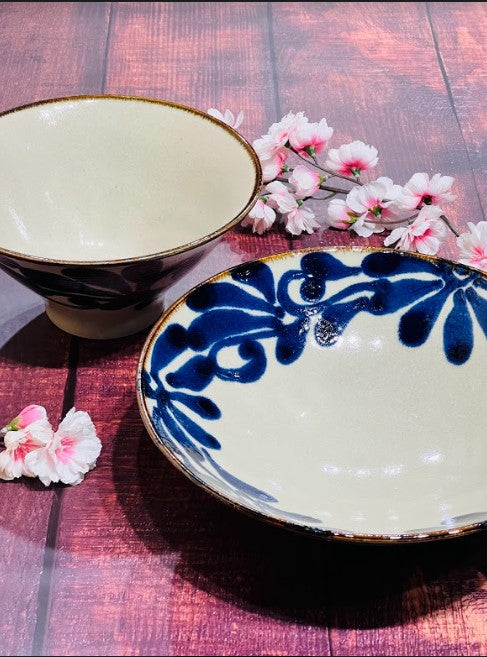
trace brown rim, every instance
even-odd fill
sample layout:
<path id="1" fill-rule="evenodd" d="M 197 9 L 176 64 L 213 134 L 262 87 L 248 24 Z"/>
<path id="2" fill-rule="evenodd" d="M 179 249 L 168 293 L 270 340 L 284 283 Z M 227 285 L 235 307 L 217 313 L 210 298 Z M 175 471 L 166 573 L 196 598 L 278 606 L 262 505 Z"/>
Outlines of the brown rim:
<path id="1" fill-rule="evenodd" d="M 96 266 L 121 265 L 129 265 L 158 258 L 162 258 L 189 251 L 205 244 L 222 235 L 240 222 L 251 209 L 255 203 L 262 186 L 262 171 L 259 159 L 249 142 L 235 130 L 220 120 L 200 110 L 178 103 L 143 97 L 124 95 L 94 94 L 92 95 L 79 95 L 62 97 L 38 101 L 13 108 L 0 113 L 0 119 L 8 115 L 38 106 L 72 101 L 100 99 L 98 100 L 108 100 L 136 101 L 171 107 L 196 115 L 223 128 L 244 147 L 254 166 L 255 172 L 255 183 L 250 197 L 242 211 L 230 221 L 218 229 L 207 235 L 184 245 L 152 254 L 122 259 L 85 261 L 54 259 L 37 256 L 32 256 L 0 247 L 0 254 L 30 262 L 55 264 L 57 265 Z"/>
<path id="2" fill-rule="evenodd" d="M 381 544 L 416 543 L 450 539 L 475 533 L 487 529 L 487 520 L 448 529 L 416 531 L 399 534 L 365 534 L 308 526 L 251 509 L 226 497 L 223 493 L 209 485 L 176 459 L 172 451 L 161 443 L 154 428 L 142 393 L 141 376 L 149 351 L 162 328 L 177 309 L 184 304 L 188 296 L 203 285 L 217 281 L 243 265 L 255 262 L 265 262 L 313 252 L 391 252 L 391 249 L 355 246 L 351 247 L 314 247 L 277 253 L 240 264 L 225 270 L 191 288 L 166 310 L 148 335 L 140 354 L 136 376 L 136 392 L 138 408 L 147 432 L 157 447 L 172 464 L 195 484 L 226 505 L 247 515 L 273 525 L 279 526 L 298 533 L 310 535 L 328 540 L 350 542 Z M 445 262 L 454 269 L 461 268 L 483 276 L 487 281 L 487 274 L 481 270 L 443 258 L 402 251 L 394 251 L 399 254 L 433 262 Z"/>

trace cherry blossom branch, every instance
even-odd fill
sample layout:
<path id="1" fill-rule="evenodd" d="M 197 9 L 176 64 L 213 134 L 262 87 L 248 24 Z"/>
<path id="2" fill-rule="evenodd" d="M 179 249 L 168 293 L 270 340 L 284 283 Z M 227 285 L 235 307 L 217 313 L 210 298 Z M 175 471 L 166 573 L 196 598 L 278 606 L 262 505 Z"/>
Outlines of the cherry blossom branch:
<path id="1" fill-rule="evenodd" d="M 339 193 L 337 192 L 331 192 L 333 193 L 326 195 L 328 196 L 320 197 L 309 197 L 307 198 L 312 198 L 313 200 L 320 201 L 328 200 L 337 195 Z"/>
<path id="2" fill-rule="evenodd" d="M 322 183 L 319 188 L 328 191 L 332 191 L 336 194 L 340 194 L 347 195 L 350 190 L 333 187 L 329 185 Z M 289 183 L 289 179 L 282 176 L 279 176 L 274 179 L 283 183 Z M 339 177 L 350 182 L 355 182 L 358 184 L 363 185 L 359 181 L 355 181 L 351 178 L 345 176 L 341 176 L 337 175 Z M 336 176 L 332 172 L 328 172 L 321 167 L 317 167 L 324 171 L 329 173 L 329 177 L 334 177 Z M 289 166 L 286 172 L 292 173 L 295 169 Z M 298 153 L 295 153 L 305 161 L 309 162 Z"/>
<path id="3" fill-rule="evenodd" d="M 378 223 L 385 225 L 402 224 L 402 225 L 409 224 L 415 220 L 418 216 L 418 212 L 414 214 L 409 216 L 402 219 L 395 219 L 389 220 L 382 218 L 381 219 Z"/>
<path id="4" fill-rule="evenodd" d="M 291 147 L 290 150 L 295 154 L 301 159 L 308 164 L 310 164 L 311 163 L 309 159 L 304 157 L 301 153 Z M 320 169 L 322 168 L 318 166 L 319 170 Z M 323 169 L 322 169 L 323 171 L 325 170 Z"/>
<path id="5" fill-rule="evenodd" d="M 290 150 L 301 159 L 308 164 L 314 166 L 324 173 L 326 173 L 329 178 L 336 177 L 347 181 L 357 185 L 361 186 L 364 184 L 356 178 L 346 176 L 326 169 L 319 164 L 316 157 L 314 155 L 310 155 L 311 161 L 295 149 L 290 146 Z"/>
<path id="6" fill-rule="evenodd" d="M 454 178 L 439 174 L 415 173 L 402 187 L 385 176 L 380 176 L 370 182 L 363 182 L 361 177 L 378 165 L 378 153 L 376 148 L 361 141 L 354 141 L 326 150 L 334 131 L 324 118 L 313 124 L 302 112 L 290 112 L 278 122 L 271 125 L 267 133 L 252 143 L 261 162 L 266 187 L 253 209 L 241 224 L 252 227 L 253 232 L 262 234 L 277 221 L 294 236 L 323 228 L 323 221 L 317 221 L 308 201 L 329 201 L 325 206 L 327 228 L 351 231 L 365 238 L 384 229 L 385 233 L 384 246 L 393 246 L 397 249 L 436 255 L 449 230 L 457 239 L 461 262 L 487 271 L 487 220 L 477 224 L 469 223 L 467 232 L 460 234 L 443 210 L 443 205 L 456 199 L 451 192 Z M 243 117 L 239 114 L 236 119 L 228 110 L 224 114 L 212 109 L 212 114 L 236 128 Z M 350 183 L 344 188 L 329 182 L 333 177 Z M 318 156 L 325 158 L 322 165 L 318 160 Z M 292 157 L 299 161 L 294 167 Z M 317 196 L 318 192 L 325 192 L 325 196 Z"/>
<path id="7" fill-rule="evenodd" d="M 340 194 L 346 196 L 350 190 L 339 188 L 322 183 L 319 187 L 321 190 L 333 192 L 333 195 Z M 283 183 L 290 183 L 288 178 L 281 177 L 277 177 L 276 180 Z M 294 169 L 290 168 L 289 170 L 292 174 L 293 170 Z M 306 198 L 312 198 L 311 196 Z"/>
<path id="8" fill-rule="evenodd" d="M 339 188 L 338 188 L 323 184 L 320 184 L 320 189 L 327 191 L 333 192 L 335 194 L 341 194 L 347 196 L 350 190 L 346 190 Z"/>
<path id="9" fill-rule="evenodd" d="M 380 216 L 375 219 L 375 224 L 383 226 L 388 230 L 391 230 L 395 227 L 405 226 L 410 224 L 418 217 L 419 212 L 402 219 L 388 220 Z M 307 196 L 302 199 L 303 202 L 310 200 L 322 201 L 329 200 L 337 195 L 347 196 L 350 190 L 334 187 L 321 183 L 318 189 L 325 191 L 331 191 L 329 195 L 322 197 L 317 197 L 313 195 Z M 457 237 L 460 235 L 453 226 L 445 214 L 441 214 L 440 218 L 452 233 Z M 290 184 L 289 178 L 279 177 L 276 180 L 283 183 Z M 393 203 L 393 199 L 384 198 L 383 203 Z M 344 179 L 351 181 L 351 179 L 344 176 L 339 176 Z M 348 230 L 349 226 L 338 229 L 340 230 Z M 289 167 L 288 171 L 292 173 L 294 169 Z M 262 196 L 263 197 L 273 195 L 269 193 Z"/>
<path id="10" fill-rule="evenodd" d="M 311 156 L 315 166 L 322 171 L 328 174 L 329 177 L 336 177 L 341 179 L 346 180 L 356 185 L 363 186 L 363 183 L 356 177 L 349 177 L 339 173 L 328 170 L 321 166 L 318 162 L 316 156 L 312 155 Z"/>
<path id="11" fill-rule="evenodd" d="M 441 214 L 440 218 L 457 238 L 460 237 L 460 233 L 454 228 L 450 221 L 445 214 Z"/>

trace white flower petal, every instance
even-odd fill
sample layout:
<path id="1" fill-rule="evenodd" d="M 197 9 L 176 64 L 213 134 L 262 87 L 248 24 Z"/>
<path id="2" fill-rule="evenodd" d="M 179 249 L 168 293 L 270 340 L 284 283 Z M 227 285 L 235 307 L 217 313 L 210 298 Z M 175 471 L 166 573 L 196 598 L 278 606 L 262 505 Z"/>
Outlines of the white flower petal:
<path id="1" fill-rule="evenodd" d="M 384 244 L 385 246 L 389 246 L 397 242 L 402 238 L 404 234 L 407 229 L 406 227 L 399 227 L 395 229 L 384 239 Z"/>
<path id="2" fill-rule="evenodd" d="M 426 203 L 441 204 L 449 202 L 455 199 L 454 195 L 449 192 L 454 182 L 454 178 L 447 176 L 441 176 L 441 174 L 436 174 L 430 179 L 426 173 L 416 173 L 410 179 L 403 188 L 402 193 L 398 198 L 401 207 L 408 210 L 412 210 L 420 206 L 426 199 Z"/>
<path id="3" fill-rule="evenodd" d="M 57 469 L 57 460 L 55 454 L 50 446 L 47 446 L 31 452 L 26 457 L 26 465 L 35 476 L 37 476 L 46 487 L 52 483 L 56 483 L 60 481 L 59 475 Z"/>
<path id="4" fill-rule="evenodd" d="M 319 223 L 315 221 L 315 216 L 313 212 L 307 208 L 301 206 L 285 215 L 283 218 L 286 230 L 293 235 L 299 235 L 303 232 L 310 234 L 321 227 Z"/>
<path id="5" fill-rule="evenodd" d="M 295 197 L 283 183 L 278 181 L 275 181 L 268 184 L 265 189 L 271 193 L 268 201 L 269 205 L 283 213 L 289 212 L 297 208 L 297 202 Z"/>
<path id="6" fill-rule="evenodd" d="M 207 113 L 215 118 L 219 119 L 220 121 L 224 121 L 224 117 L 220 111 L 215 108 L 212 108 L 208 109 Z"/>
<path id="7" fill-rule="evenodd" d="M 101 443 L 96 434 L 96 430 L 89 415 L 82 411 L 77 411 L 73 408 L 68 413 L 53 436 L 49 443 L 38 449 L 31 451 L 25 458 L 26 465 L 32 473 L 39 477 L 46 486 L 54 482 L 60 482 L 73 485 L 79 483 L 96 461 L 101 451 Z"/>
<path id="8" fill-rule="evenodd" d="M 461 263 L 487 271 L 487 221 L 482 221 L 475 224 L 469 221 L 468 226 L 469 231 L 460 235 L 457 239 L 457 244 L 460 250 L 459 259 Z"/>
<path id="9" fill-rule="evenodd" d="M 334 131 L 332 127 L 328 126 L 326 119 L 322 119 L 319 123 L 310 123 L 307 121 L 296 121 L 289 133 L 289 140 L 292 147 L 299 152 L 303 152 L 307 148 L 313 147 L 317 155 L 323 150 L 333 134 Z"/>
<path id="10" fill-rule="evenodd" d="M 206 113 L 225 123 L 236 130 L 242 122 L 243 118 L 243 113 L 241 110 L 235 119 L 233 112 L 228 109 L 225 110 L 223 114 L 215 108 L 210 108 Z"/>
<path id="11" fill-rule="evenodd" d="M 226 125 L 232 126 L 234 125 L 235 119 L 235 118 L 232 112 L 228 109 L 224 111 L 224 122 L 228 124 Z"/>
<path id="12" fill-rule="evenodd" d="M 303 198 L 314 195 L 318 190 L 322 180 L 319 174 L 303 165 L 297 165 L 294 169 L 288 181 L 293 185 L 295 195 L 299 198 Z"/>
<path id="13" fill-rule="evenodd" d="M 354 141 L 354 142 L 342 145 L 337 149 L 330 149 L 328 153 L 328 158 L 325 164 L 326 168 L 334 172 L 349 176 L 362 173 L 376 166 L 378 162 L 378 154 L 377 149 L 360 141 Z"/>
<path id="14" fill-rule="evenodd" d="M 233 124 L 234 129 L 238 129 L 242 123 L 243 122 L 244 114 L 242 110 L 240 110 L 234 122 L 234 126 Z"/>

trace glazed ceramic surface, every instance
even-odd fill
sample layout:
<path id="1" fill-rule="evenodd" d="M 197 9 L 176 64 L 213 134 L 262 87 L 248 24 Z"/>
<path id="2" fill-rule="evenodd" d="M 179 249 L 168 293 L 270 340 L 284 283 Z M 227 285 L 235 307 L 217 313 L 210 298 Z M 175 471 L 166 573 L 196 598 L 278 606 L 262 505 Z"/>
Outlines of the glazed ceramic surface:
<path id="1" fill-rule="evenodd" d="M 366 540 L 428 540 L 474 531 L 487 524 L 487 445 L 484 392 L 487 381 L 487 277 L 479 272 L 445 261 L 389 251 L 345 250 L 327 251 L 319 249 L 280 255 L 237 267 L 196 288 L 167 312 L 149 337 L 141 358 L 138 379 L 139 408 L 152 438 L 170 460 L 194 481 L 236 507 L 289 527 L 333 537 Z"/>
<path id="2" fill-rule="evenodd" d="M 223 233 L 238 222 L 252 206 L 260 186 L 261 173 L 257 157 L 246 141 L 231 129 L 211 117 L 190 108 L 150 100 L 107 96 L 70 98 L 36 104 L 0 114 L 0 144 L 3 166 L 0 178 L 0 265 L 16 278 L 49 299 L 48 315 L 65 330 L 90 337 L 112 337 L 133 332 L 154 321 L 161 311 L 161 292 L 169 283 L 184 274 Z"/>

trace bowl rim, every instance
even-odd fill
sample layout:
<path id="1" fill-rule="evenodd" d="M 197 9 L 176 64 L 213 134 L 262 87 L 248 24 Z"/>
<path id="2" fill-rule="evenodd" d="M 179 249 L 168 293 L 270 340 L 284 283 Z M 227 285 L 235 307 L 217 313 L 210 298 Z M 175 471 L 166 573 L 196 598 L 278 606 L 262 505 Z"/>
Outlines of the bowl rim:
<path id="1" fill-rule="evenodd" d="M 418 530 L 401 534 L 375 533 L 363 533 L 310 526 L 252 509 L 227 497 L 223 493 L 202 480 L 191 470 L 176 459 L 172 451 L 160 441 L 154 428 L 145 401 L 145 397 L 142 391 L 142 375 L 149 352 L 160 332 L 176 310 L 186 302 L 187 297 L 202 286 L 228 276 L 234 270 L 247 264 L 285 259 L 291 256 L 297 256 L 312 252 L 327 252 L 331 253 L 350 252 L 367 253 L 394 252 L 404 256 L 409 256 L 435 263 L 446 263 L 454 270 L 458 268 L 482 275 L 487 281 L 487 273 L 479 269 L 444 258 L 382 247 L 354 246 L 316 246 L 294 250 L 288 250 L 250 260 L 226 269 L 192 287 L 167 308 L 151 330 L 145 341 L 140 354 L 136 374 L 136 395 L 139 411 L 144 425 L 151 439 L 169 462 L 200 488 L 228 506 L 249 516 L 275 526 L 283 527 L 296 533 L 311 535 L 319 538 L 333 541 L 388 545 L 392 544 L 419 543 L 449 539 L 475 533 L 487 529 L 487 520 L 439 530 Z"/>
<path id="2" fill-rule="evenodd" d="M 180 103 L 141 96 L 110 94 L 84 94 L 80 95 L 65 96 L 36 101 L 31 103 L 25 104 L 0 112 L 0 118 L 25 110 L 40 106 L 73 101 L 100 100 L 134 101 L 165 106 L 191 113 L 222 128 L 238 141 L 250 157 L 255 173 L 255 182 L 249 199 L 242 210 L 228 222 L 205 236 L 179 246 L 150 254 L 120 259 L 98 260 L 68 260 L 31 255 L 0 247 L 0 254 L 25 261 L 42 264 L 86 266 L 97 266 L 128 265 L 171 256 L 190 251 L 219 237 L 238 224 L 251 209 L 257 200 L 263 184 L 263 174 L 259 158 L 249 141 L 234 129 L 222 121 L 196 108 Z"/>

